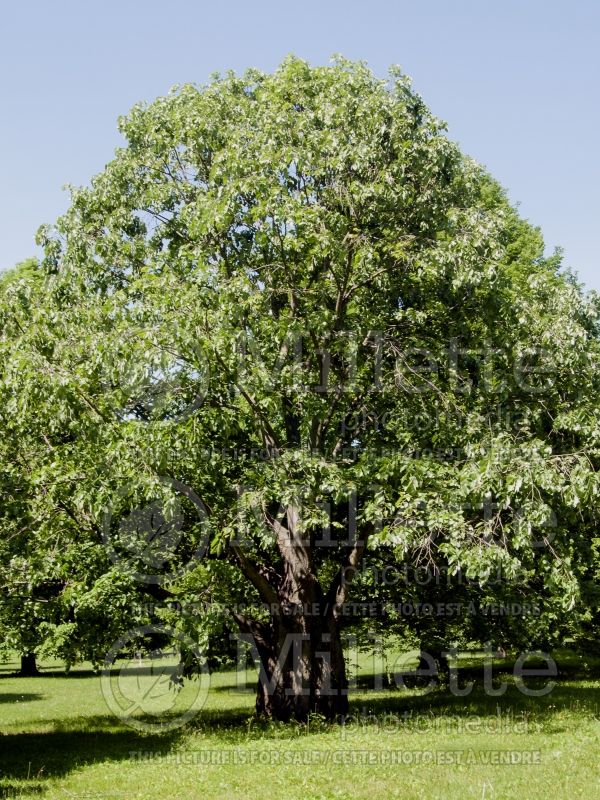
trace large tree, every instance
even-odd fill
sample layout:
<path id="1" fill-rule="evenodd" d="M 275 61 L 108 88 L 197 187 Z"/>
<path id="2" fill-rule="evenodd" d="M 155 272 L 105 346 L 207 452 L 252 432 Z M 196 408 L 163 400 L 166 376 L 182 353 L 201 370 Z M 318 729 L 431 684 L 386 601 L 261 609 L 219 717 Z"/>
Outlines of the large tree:
<path id="1" fill-rule="evenodd" d="M 272 76 L 256 71 L 216 78 L 204 87 L 184 86 L 148 106 L 138 106 L 119 124 L 127 143 L 88 188 L 73 190 L 71 207 L 54 227 L 40 230 L 47 278 L 44 301 L 29 324 L 14 332 L 3 389 L 13 398 L 12 436 L 35 407 L 34 435 L 47 441 L 39 483 L 50 488 L 35 498 L 38 516 L 49 501 L 108 547 L 116 567 L 171 594 L 215 583 L 245 585 L 244 595 L 260 604 L 256 613 L 231 612 L 262 663 L 256 709 L 279 718 L 305 718 L 312 709 L 333 717 L 347 709 L 347 685 L 341 635 L 354 573 L 363 557 L 383 543 L 403 557 L 460 570 L 483 582 L 498 567 L 509 580 L 535 574 L 569 606 L 578 600 L 570 519 L 584 502 L 591 509 L 596 495 L 597 413 L 585 398 L 597 387 L 597 308 L 561 270 L 559 257 L 546 258 L 540 233 L 518 217 L 498 183 L 459 150 L 398 70 L 383 82 L 362 65 L 341 60 L 319 69 L 291 57 Z M 186 523 L 154 561 L 125 535 L 127 513 L 160 497 L 167 518 Z"/>

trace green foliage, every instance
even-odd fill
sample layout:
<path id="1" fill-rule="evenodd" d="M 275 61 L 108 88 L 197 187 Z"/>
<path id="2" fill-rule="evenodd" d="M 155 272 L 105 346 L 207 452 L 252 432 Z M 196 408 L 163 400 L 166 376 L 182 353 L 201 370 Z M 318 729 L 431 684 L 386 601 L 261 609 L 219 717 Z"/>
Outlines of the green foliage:
<path id="1" fill-rule="evenodd" d="M 62 654 L 92 618 L 94 637 L 107 616 L 127 624 L 114 606 L 153 592 L 135 578 L 147 569 L 145 548 L 106 555 L 106 527 L 111 537 L 130 511 L 159 501 L 169 523 L 179 499 L 184 531 L 173 550 L 163 550 L 159 580 L 162 597 L 230 602 L 238 596 L 264 601 L 283 586 L 289 540 L 304 535 L 310 573 L 323 582 L 322 596 L 357 552 L 346 542 L 355 518 L 357 537 L 401 560 L 440 564 L 485 587 L 495 569 L 566 610 L 576 609 L 589 565 L 585 558 L 598 504 L 598 302 L 561 271 L 559 255 L 545 259 L 541 233 L 517 216 L 499 185 L 478 165 L 463 156 L 400 72 L 380 81 L 363 65 L 342 60 L 318 69 L 291 57 L 274 73 L 227 74 L 202 87 L 184 86 L 149 105 L 138 105 L 119 123 L 127 143 L 89 187 L 73 190 L 71 207 L 54 227 L 41 228 L 44 279 L 37 270 L 11 284 L 1 293 L 2 557 L 8 578 L 22 569 L 27 586 L 60 579 L 59 610 L 46 621 Z M 196 623 L 203 636 L 224 628 L 209 616 Z M 207 531 L 211 539 L 200 568 L 190 571 Z M 171 478 L 192 489 L 199 503 L 174 488 Z M 326 528 L 329 546 L 318 545 Z"/>

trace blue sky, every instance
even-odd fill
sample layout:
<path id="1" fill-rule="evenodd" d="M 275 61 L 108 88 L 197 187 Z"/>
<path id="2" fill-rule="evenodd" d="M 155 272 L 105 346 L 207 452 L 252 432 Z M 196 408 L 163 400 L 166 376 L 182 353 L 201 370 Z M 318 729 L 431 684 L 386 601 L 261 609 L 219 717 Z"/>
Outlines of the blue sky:
<path id="1" fill-rule="evenodd" d="M 82 184 L 103 168 L 120 142 L 115 120 L 139 100 L 151 100 L 179 82 L 204 82 L 212 71 L 256 66 L 271 71 L 290 51 L 314 63 L 326 63 L 333 52 L 366 61 L 382 76 L 390 64 L 400 64 L 436 115 L 447 121 L 451 137 L 459 141 L 465 151 L 486 165 L 520 204 L 523 215 L 542 228 L 549 248 L 559 245 L 565 248 L 565 263 L 576 270 L 588 286 L 600 289 L 600 160 L 598 156 L 600 52 L 600 3 L 595 0 L 419 0 L 390 2 L 342 0 L 192 2 L 184 0 L 106 0 L 102 3 L 23 1 L 3 4 L 0 28 L 0 96 L 3 104 L 0 131 L 0 267 L 7 267 L 36 252 L 32 237 L 40 223 L 53 221 L 68 205 L 64 183 Z"/>

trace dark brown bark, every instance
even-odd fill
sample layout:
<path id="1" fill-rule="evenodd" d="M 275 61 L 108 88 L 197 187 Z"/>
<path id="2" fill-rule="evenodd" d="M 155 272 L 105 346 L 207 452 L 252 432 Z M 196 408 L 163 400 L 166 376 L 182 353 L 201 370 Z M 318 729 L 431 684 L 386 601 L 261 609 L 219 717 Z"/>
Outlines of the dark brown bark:
<path id="1" fill-rule="evenodd" d="M 338 625 L 331 617 L 299 615 L 294 619 L 274 621 L 265 637 L 258 642 L 255 653 L 259 659 L 259 677 L 257 689 L 256 710 L 258 714 L 279 720 L 286 721 L 292 718 L 303 722 L 307 720 L 310 713 L 317 713 L 332 721 L 348 713 L 348 686 L 342 644 Z"/>
<path id="2" fill-rule="evenodd" d="M 27 653 L 21 655 L 21 667 L 18 675 L 21 677 L 33 677 L 41 674 L 37 668 L 36 657 L 35 653 Z"/>
<path id="3" fill-rule="evenodd" d="M 259 667 L 256 707 L 257 713 L 276 719 L 306 721 L 311 713 L 319 713 L 331 721 L 348 713 L 348 684 L 340 632 L 342 606 L 346 601 L 350 585 L 364 552 L 367 535 L 349 546 L 337 575 L 325 594 L 316 576 L 313 547 L 303 531 L 297 508 L 288 505 L 284 523 L 265 514 L 275 535 L 281 561 L 275 580 L 248 557 L 238 545 L 231 548 L 242 571 L 271 610 L 271 618 L 268 624 L 234 614 L 244 639 L 250 644 Z"/>

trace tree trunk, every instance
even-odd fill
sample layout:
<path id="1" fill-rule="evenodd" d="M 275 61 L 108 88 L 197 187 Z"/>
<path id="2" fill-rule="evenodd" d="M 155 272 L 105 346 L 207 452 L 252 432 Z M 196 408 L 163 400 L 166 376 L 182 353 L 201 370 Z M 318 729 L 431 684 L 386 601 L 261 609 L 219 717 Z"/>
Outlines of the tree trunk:
<path id="1" fill-rule="evenodd" d="M 21 655 L 21 667 L 18 674 L 22 677 L 32 677 L 40 675 L 40 673 L 37 666 L 35 653 L 27 653 Z"/>
<path id="2" fill-rule="evenodd" d="M 449 675 L 449 664 L 446 656 L 442 654 L 441 648 L 429 647 L 420 651 L 418 663 L 416 669 L 401 674 L 401 685 L 407 688 L 422 688 L 427 686 L 438 685 L 447 682 Z"/>
<path id="3" fill-rule="evenodd" d="M 318 713 L 333 721 L 348 712 L 348 684 L 340 632 L 340 619 L 351 581 L 362 556 L 366 541 L 366 536 L 349 546 L 348 552 L 328 591 L 324 593 L 316 575 L 312 546 L 302 528 L 297 508 L 289 505 L 286 512 L 287 524 L 271 519 L 282 561 L 280 571 L 269 575 L 252 561 L 236 543 L 233 548 L 241 569 L 257 590 L 263 602 L 271 607 L 270 623 L 249 619 L 238 613 L 233 613 L 245 640 L 250 644 L 259 667 L 259 676 L 256 705 L 257 713 L 282 721 L 293 719 L 306 722 L 310 713 Z"/>
<path id="4" fill-rule="evenodd" d="M 332 721 L 348 713 L 348 684 L 339 627 L 336 621 L 318 616 L 275 621 L 256 641 L 256 654 L 259 658 L 259 677 L 257 690 L 256 709 L 258 714 L 283 721 L 293 718 L 302 722 L 306 721 L 310 713 L 317 713 Z"/>

